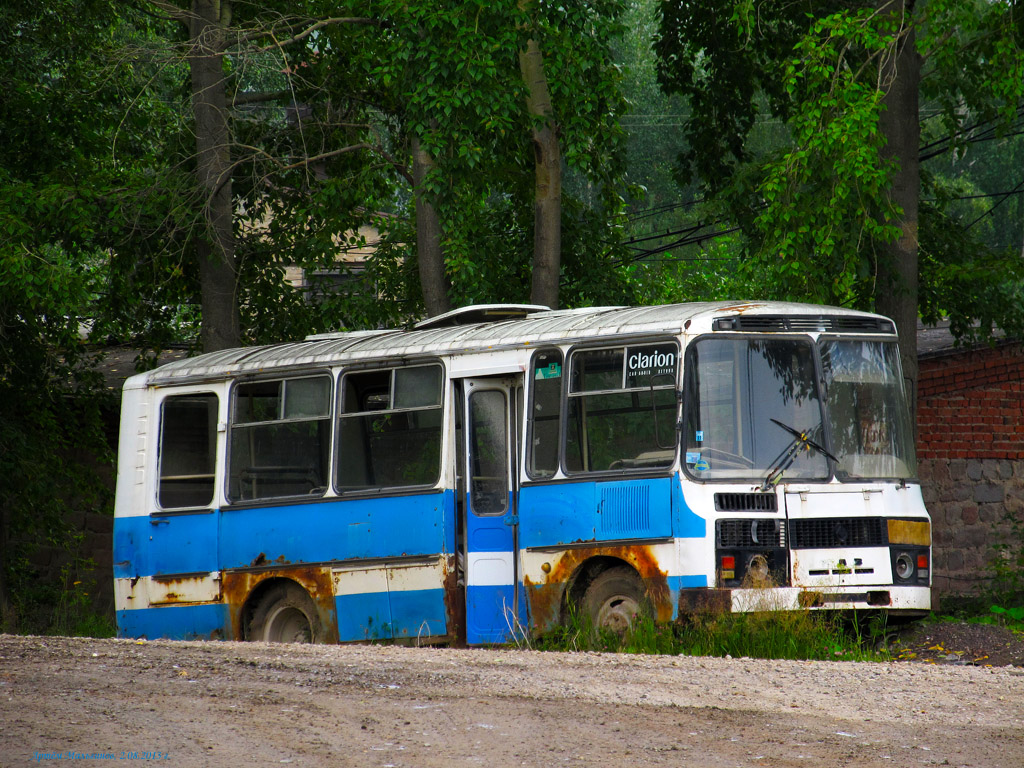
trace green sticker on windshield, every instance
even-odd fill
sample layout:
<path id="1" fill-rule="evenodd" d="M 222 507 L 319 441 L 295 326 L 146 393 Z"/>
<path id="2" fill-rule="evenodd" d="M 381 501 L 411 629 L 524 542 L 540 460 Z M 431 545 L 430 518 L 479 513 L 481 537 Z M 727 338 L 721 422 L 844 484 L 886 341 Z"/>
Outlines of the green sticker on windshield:
<path id="1" fill-rule="evenodd" d="M 552 379 L 561 377 L 561 364 L 558 362 L 553 362 L 546 367 L 537 368 L 535 371 L 535 379 Z"/>

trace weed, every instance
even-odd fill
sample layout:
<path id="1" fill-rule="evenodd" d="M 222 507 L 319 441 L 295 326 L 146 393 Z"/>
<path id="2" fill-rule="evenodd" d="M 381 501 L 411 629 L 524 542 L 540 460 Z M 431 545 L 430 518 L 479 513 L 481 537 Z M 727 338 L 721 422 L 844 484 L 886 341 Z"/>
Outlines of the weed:
<path id="1" fill-rule="evenodd" d="M 997 605 L 990 606 L 990 614 L 996 618 L 996 622 L 1017 632 L 1024 632 L 1024 606 L 1017 605 L 1013 607 L 1007 608 Z"/>
<path id="2" fill-rule="evenodd" d="M 94 572 L 95 566 L 91 558 L 76 556 L 61 568 L 61 580 L 63 586 L 55 604 L 48 630 L 50 634 L 69 636 L 102 637 L 112 637 L 117 633 L 113 623 L 108 616 L 99 614 L 94 610 L 90 592 L 95 592 L 97 586 L 94 580 L 84 580 L 83 572 Z"/>
<path id="3" fill-rule="evenodd" d="M 987 595 L 992 613 L 1003 616 L 1008 612 L 1022 608 L 1024 604 L 1024 519 L 1019 512 L 1008 505 L 1005 509 L 1002 522 L 1007 530 L 1007 535 L 999 536 L 998 541 L 993 547 L 994 555 L 990 565 L 992 574 Z"/>
<path id="4" fill-rule="evenodd" d="M 535 644 L 537 650 L 610 652 L 806 660 L 812 659 L 879 660 L 890 658 L 885 650 L 874 650 L 880 637 L 884 637 L 884 619 L 869 620 L 865 625 L 834 614 L 804 610 L 721 614 L 694 614 L 672 624 L 659 624 L 645 616 L 637 617 L 630 630 L 621 637 L 607 631 L 595 631 L 587 617 L 572 613 L 566 623 L 538 639 Z"/>

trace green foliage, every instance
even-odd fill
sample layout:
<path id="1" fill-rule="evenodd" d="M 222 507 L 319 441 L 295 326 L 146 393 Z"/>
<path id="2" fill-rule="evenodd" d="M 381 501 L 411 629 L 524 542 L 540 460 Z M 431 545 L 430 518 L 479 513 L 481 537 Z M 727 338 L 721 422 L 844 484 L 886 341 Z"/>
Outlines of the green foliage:
<path id="1" fill-rule="evenodd" d="M 54 606 L 46 632 L 53 635 L 95 637 L 113 637 L 117 632 L 112 616 L 98 613 L 95 609 L 92 597 L 99 587 L 96 580 L 95 564 L 90 558 L 81 556 L 81 541 L 79 536 L 72 558 L 62 567 L 58 593 L 41 602 Z M 106 578 L 108 574 L 101 574 L 101 578 Z"/>
<path id="2" fill-rule="evenodd" d="M 807 34 L 793 48 L 794 57 L 786 63 L 782 81 L 786 96 L 795 104 L 789 122 L 794 147 L 766 165 L 757 192 L 764 204 L 753 223 L 761 238 L 757 259 L 772 265 L 775 298 L 808 299 L 823 303 L 869 306 L 878 269 L 873 260 L 873 244 L 897 239 L 899 231 L 893 223 L 900 214 L 887 203 L 892 167 L 881 155 L 884 139 L 878 126 L 883 94 L 878 87 L 879 63 L 897 34 L 892 19 L 867 10 L 852 14 L 842 13 L 815 20 Z"/>
<path id="3" fill-rule="evenodd" d="M 114 235 L 108 199 L 126 188 L 124 168 L 109 159 L 110 143 L 117 130 L 118 91 L 105 77 L 110 65 L 104 55 L 112 41 L 111 25 L 117 20 L 116 3 L 67 0 L 53 4 L 7 3 L 0 12 L 0 83 L 7 97 L 0 104 L 0 121 L 6 138 L 0 150 L 0 473 L 0 620 L 5 630 L 44 630 L 51 624 L 50 610 L 61 587 L 40 583 L 34 556 L 41 551 L 53 551 L 68 562 L 75 562 L 80 541 L 66 518 L 68 510 L 110 512 L 111 494 L 101 479 L 111 460 L 104 432 L 104 409 L 110 402 L 79 333 L 98 315 L 105 288 L 105 266 Z M 60 22 L 73 16 L 75 25 Z"/>
<path id="4" fill-rule="evenodd" d="M 1024 632 L 1024 605 L 1018 605 L 1008 608 L 998 605 L 994 605 L 990 607 L 991 614 L 999 619 L 999 623 L 1012 629 L 1019 632 Z"/>
<path id="5" fill-rule="evenodd" d="M 599 651 L 603 652 L 809 660 L 881 660 L 887 657 L 873 650 L 883 624 L 877 621 L 869 625 L 870 632 L 864 633 L 856 622 L 836 615 L 807 611 L 770 611 L 761 613 L 711 615 L 702 613 L 688 617 L 675 624 L 657 624 L 648 617 L 639 617 L 632 628 L 621 636 L 608 631 L 596 631 L 586 618 L 572 614 L 567 622 L 537 640 L 534 645 L 538 650 L 561 651 Z"/>
<path id="6" fill-rule="evenodd" d="M 760 288 L 758 296 L 826 302 L 871 308 L 883 272 L 879 246 L 896 239 L 902 211 L 888 203 L 893 166 L 883 155 L 884 138 L 879 130 L 886 59 L 903 30 L 913 32 L 925 64 L 921 81 L 922 114 L 935 116 L 924 121 L 922 139 L 929 151 L 922 159 L 952 154 L 953 170 L 935 167 L 924 174 L 920 218 L 921 311 L 927 321 L 949 315 L 956 333 L 986 336 L 993 325 L 1019 329 L 1019 250 L 1022 236 L 1018 199 L 1001 198 L 999 236 L 1006 249 L 986 245 L 985 216 L 946 192 L 966 173 L 976 174 L 996 151 L 1014 159 L 1011 136 L 1019 124 L 1024 95 L 1021 13 L 1014 4 L 941 0 L 918 4 L 902 19 L 871 2 L 792 3 L 728 0 L 700 3 L 662 0 L 662 24 L 656 44 L 660 81 L 667 91 L 687 96 L 691 111 L 680 156 L 680 179 L 700 179 L 709 200 L 718 201 L 741 230 L 742 281 Z M 765 143 L 756 130 L 771 118 L 784 122 L 786 130 Z M 995 189 L 1007 190 L 1004 160 L 991 178 Z M 974 320 L 981 317 L 981 331 L 970 331 Z M 1000 141 L 983 152 L 979 142 Z M 968 150 L 973 160 L 961 162 Z"/>
<path id="7" fill-rule="evenodd" d="M 1019 511 L 1008 508 L 1004 510 L 1002 523 L 1005 527 L 1006 534 L 999 537 L 993 547 L 993 557 L 991 561 L 991 579 L 989 583 L 989 601 L 998 606 L 1017 606 L 1024 605 L 1024 518 Z M 992 612 L 1006 614 L 1004 610 Z"/>

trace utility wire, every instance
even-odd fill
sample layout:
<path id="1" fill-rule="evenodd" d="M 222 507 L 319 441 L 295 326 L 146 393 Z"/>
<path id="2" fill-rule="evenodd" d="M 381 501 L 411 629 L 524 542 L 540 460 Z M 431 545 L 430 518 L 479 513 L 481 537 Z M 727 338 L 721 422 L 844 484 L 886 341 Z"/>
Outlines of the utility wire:
<path id="1" fill-rule="evenodd" d="M 1024 189 L 1024 178 L 1019 182 L 1011 192 L 1004 193 L 1000 200 L 996 202 L 984 213 L 980 215 L 965 227 L 965 231 L 973 227 L 986 217 L 991 215 L 995 210 L 1012 196 L 1016 194 L 1020 194 Z"/>

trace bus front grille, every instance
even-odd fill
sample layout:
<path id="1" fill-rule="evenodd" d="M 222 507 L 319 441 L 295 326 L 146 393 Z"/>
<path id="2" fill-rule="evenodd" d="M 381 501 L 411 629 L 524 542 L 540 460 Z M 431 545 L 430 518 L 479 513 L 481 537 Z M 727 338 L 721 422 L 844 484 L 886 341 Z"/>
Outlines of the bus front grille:
<path id="1" fill-rule="evenodd" d="M 754 548 L 760 549 L 785 547 L 785 522 L 778 519 L 726 519 L 716 521 L 716 530 L 717 546 L 721 549 Z"/>
<path id="2" fill-rule="evenodd" d="M 821 518 L 821 519 L 790 520 L 790 539 L 792 549 L 807 549 L 853 547 L 871 547 L 886 546 L 888 542 L 886 521 L 879 518 Z"/>

